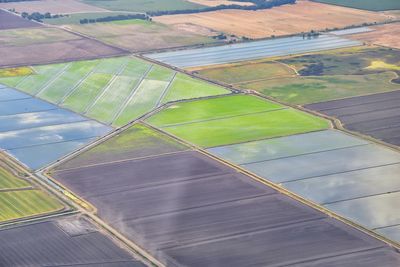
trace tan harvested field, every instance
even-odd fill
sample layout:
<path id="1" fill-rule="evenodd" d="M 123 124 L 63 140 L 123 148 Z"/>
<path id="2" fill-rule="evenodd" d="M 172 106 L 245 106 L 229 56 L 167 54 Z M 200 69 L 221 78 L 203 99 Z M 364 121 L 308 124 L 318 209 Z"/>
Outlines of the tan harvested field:
<path id="1" fill-rule="evenodd" d="M 286 5 L 266 10 L 251 11 L 241 10 L 224 10 L 194 14 L 171 15 L 156 17 L 154 19 L 159 22 L 169 25 L 178 25 L 181 29 L 183 24 L 190 25 L 194 24 L 202 27 L 239 36 L 244 36 L 252 38 L 258 38 L 269 37 L 272 35 L 278 36 L 310 31 L 311 30 L 323 30 L 327 28 L 340 28 L 345 26 L 361 24 L 367 22 L 380 22 L 395 18 L 395 15 L 360 10 L 305 1 L 301 1 L 293 5 Z"/>
<path id="2" fill-rule="evenodd" d="M 66 26 L 73 30 L 95 38 L 105 43 L 117 46 L 130 51 L 134 52 L 168 48 L 206 43 L 215 42 L 212 38 L 206 37 L 213 34 L 207 31 L 203 31 L 201 36 L 199 33 L 202 29 L 197 29 L 197 26 L 189 27 L 184 30 L 178 28 L 174 28 L 161 24 L 134 20 L 106 23 L 101 23 L 81 25 L 70 25 Z"/>
<path id="3" fill-rule="evenodd" d="M 42 27 L 42 28 L 19 29 L 9 30 L 4 30 L 0 31 L 0 67 L 9 67 L 51 63 L 84 59 L 90 59 L 107 56 L 111 56 L 124 54 L 125 51 L 106 45 L 97 41 L 85 38 L 59 29 Z"/>
<path id="4" fill-rule="evenodd" d="M 44 13 L 49 12 L 53 14 L 66 14 L 75 13 L 92 12 L 96 12 L 107 11 L 101 8 L 85 4 L 81 2 L 74 0 L 39 0 L 37 1 L 29 1 L 6 3 L 0 3 L 0 8 L 9 9 L 15 9 L 18 13 L 26 12 L 30 13 L 37 12 Z"/>
<path id="5" fill-rule="evenodd" d="M 210 6 L 227 5 L 231 5 L 236 4 L 234 5 L 248 6 L 253 5 L 252 3 L 248 2 L 240 2 L 224 0 L 189 0 L 190 2 L 206 6 Z"/>
<path id="6" fill-rule="evenodd" d="M 396 48 L 400 49 L 400 23 L 391 23 L 393 24 L 379 25 L 381 26 L 369 27 L 374 29 L 374 31 L 352 35 L 347 37 L 367 43 L 372 44 Z"/>

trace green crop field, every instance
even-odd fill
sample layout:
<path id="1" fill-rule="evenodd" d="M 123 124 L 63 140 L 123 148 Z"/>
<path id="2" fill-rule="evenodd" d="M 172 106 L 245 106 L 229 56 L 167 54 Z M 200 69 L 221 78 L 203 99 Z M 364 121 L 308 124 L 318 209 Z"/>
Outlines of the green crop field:
<path id="1" fill-rule="evenodd" d="M 0 222 L 18 219 L 25 217 L 37 215 L 54 212 L 63 209 L 63 205 L 55 199 L 46 193 L 38 189 L 35 189 L 33 185 L 27 181 L 18 177 L 7 168 L 0 166 Z"/>
<path id="2" fill-rule="evenodd" d="M 323 3 L 337 5 L 354 8 L 374 11 L 378 11 L 393 10 L 400 9 L 400 2 L 397 0 L 379 0 L 381 1 L 373 0 L 314 0 L 312 1 Z"/>
<path id="3" fill-rule="evenodd" d="M 65 16 L 57 18 L 45 19 L 43 21 L 44 23 L 49 24 L 55 25 L 76 24 L 80 24 L 80 20 L 83 19 L 94 19 L 103 18 L 109 16 L 127 15 L 133 13 L 127 12 L 95 12 L 91 13 L 81 13 L 69 14 Z"/>
<path id="4" fill-rule="evenodd" d="M 227 65 L 215 68 L 194 70 L 205 77 L 230 83 L 241 89 L 248 89 L 257 91 L 287 103 L 300 105 L 375 93 L 387 92 L 399 89 L 400 56 L 396 51 L 386 48 L 373 48 L 355 47 L 324 52 L 298 56 L 279 58 L 272 62 L 263 60 L 232 65 Z M 294 70 L 298 71 L 296 75 Z"/>
<path id="5" fill-rule="evenodd" d="M 174 105 L 168 107 L 161 112 L 153 116 L 147 120 L 150 123 L 161 127 L 180 124 L 185 124 L 202 121 L 222 118 L 269 111 L 285 108 L 278 104 L 261 99 L 257 97 L 246 95 L 231 95 L 233 96 L 220 97 L 204 100 L 199 100 L 174 104 Z"/>
<path id="6" fill-rule="evenodd" d="M 164 110 L 153 116 L 147 121 L 151 124 L 192 143 L 204 147 L 210 147 L 230 144 L 262 139 L 284 136 L 329 128 L 330 124 L 328 121 L 290 108 L 284 108 L 265 100 L 266 107 L 263 112 L 255 112 L 260 104 L 260 99 L 256 97 L 249 97 L 248 103 L 251 108 L 251 98 L 255 100 L 253 114 L 251 110 L 246 110 L 247 105 L 241 102 L 237 105 L 227 105 L 216 106 L 201 102 L 207 102 L 211 100 L 203 100 L 185 103 L 185 107 L 181 108 L 177 107 L 177 112 L 174 111 L 174 107 Z M 198 106 L 188 115 L 188 111 L 193 103 Z M 231 97 L 222 97 L 221 101 L 227 100 L 228 104 Z M 199 108 L 202 103 L 205 108 L 203 112 Z M 209 110 L 208 106 L 214 107 L 213 111 Z M 215 110 L 216 117 L 211 116 Z M 230 116 L 221 116 L 221 114 L 229 114 Z M 237 109 L 241 109 L 242 113 L 238 113 Z M 217 112 L 221 106 L 221 113 Z"/>
<path id="7" fill-rule="evenodd" d="M 141 116 L 162 104 L 169 101 L 227 94 L 231 92 L 223 88 L 176 72 L 167 68 L 149 63 L 133 57 L 118 57 L 98 60 L 82 61 L 32 67 L 34 73 L 30 75 L 0 78 L 0 83 L 13 87 L 48 101 L 98 120 L 102 122 L 116 126 L 121 126 Z"/>
<path id="8" fill-rule="evenodd" d="M 38 190 L 23 190 L 19 191 L 0 192 L 0 221 L 5 221 L 12 220 L 24 217 L 39 215 L 57 211 L 62 209 L 63 207 L 60 203 L 56 201 L 51 197 L 43 192 Z"/>
<path id="9" fill-rule="evenodd" d="M 97 0 L 83 0 L 84 3 L 100 7 L 105 9 L 119 11 L 123 10 L 125 11 L 142 12 L 155 11 L 178 10 L 193 9 L 202 8 L 203 6 L 196 4 L 183 0 L 164 0 L 160 1 L 148 0 L 115 0 L 111 1 Z"/>
<path id="10" fill-rule="evenodd" d="M 15 175 L 14 175 L 5 169 L 0 167 L 0 190 L 11 189 L 15 189 L 26 188 L 32 186 L 28 182 L 22 179 L 15 177 Z"/>
<path id="11" fill-rule="evenodd" d="M 295 75 L 294 70 L 287 66 L 283 64 L 275 62 L 266 61 L 262 62 L 247 62 L 243 64 L 230 64 L 219 67 L 199 69 L 196 72 L 203 76 L 207 77 L 211 79 L 224 82 L 228 84 L 236 84 L 245 82 L 261 80 L 261 79 L 266 80 L 275 78 L 286 77 Z"/>

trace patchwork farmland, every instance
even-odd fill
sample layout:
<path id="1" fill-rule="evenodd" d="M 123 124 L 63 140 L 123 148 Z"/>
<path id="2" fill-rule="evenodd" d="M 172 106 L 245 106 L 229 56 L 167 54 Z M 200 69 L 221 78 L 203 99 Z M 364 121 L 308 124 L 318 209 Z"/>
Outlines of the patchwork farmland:
<path id="1" fill-rule="evenodd" d="M 397 178 L 400 160 L 400 153 L 374 144 L 370 142 L 336 131 L 328 130 L 285 137 L 212 148 L 207 151 L 231 162 L 239 165 L 265 179 L 279 184 L 285 188 L 314 202 L 322 205 L 344 217 L 364 226 L 398 242 L 400 233 L 397 225 L 400 219 L 397 213 L 396 201 L 400 184 Z"/>
<path id="2" fill-rule="evenodd" d="M 75 216 L 71 216 L 58 219 L 49 219 L 29 224 L 4 229 L 0 231 L 0 239 L 8 242 L 0 242 L 0 255 L 1 263 L 5 266 L 71 266 L 106 265 L 112 267 L 116 266 L 127 267 L 144 267 L 145 265 L 134 259 L 133 256 L 113 242 L 111 238 L 103 233 L 93 224 L 88 219 Z M 41 243 L 36 239 L 40 236 Z M 42 252 L 46 252 L 45 257 Z"/>
<path id="3" fill-rule="evenodd" d="M 211 99 L 188 102 L 170 105 L 165 109 L 146 120 L 149 123 L 183 139 L 203 147 L 209 147 L 228 144 L 237 143 L 260 139 L 269 138 L 325 129 L 330 127 L 330 123 L 323 119 L 253 96 L 237 95 Z"/>
<path id="4" fill-rule="evenodd" d="M 317 37 L 304 37 L 299 36 L 269 40 L 265 40 L 252 42 L 248 42 L 226 46 L 211 47 L 207 48 L 192 49 L 181 51 L 166 52 L 162 53 L 148 54 L 146 56 L 152 59 L 174 66 L 182 68 L 196 67 L 236 62 L 267 57 L 273 57 L 317 51 L 328 50 L 338 48 L 356 46 L 362 43 L 334 36 L 322 35 Z"/>
<path id="5" fill-rule="evenodd" d="M 363 262 L 365 258 L 383 263 L 387 266 L 395 266 L 400 260 L 397 254 L 364 234 L 328 217 L 324 214 L 296 202 L 284 195 L 198 152 L 192 151 L 168 137 L 139 124 L 134 126 L 115 137 L 51 170 L 51 175 L 60 182 L 97 207 L 99 216 L 144 247 L 168 266 L 214 266 L 223 261 L 231 266 L 243 266 L 243 264 L 270 265 L 296 264 L 300 266 L 319 266 L 336 262 Z M 151 144 L 149 150 L 143 144 Z M 307 259 L 306 265 L 299 263 Z M 256 246 L 257 250 L 247 249 Z"/>
<path id="6" fill-rule="evenodd" d="M 61 211 L 65 208 L 64 205 L 37 186 L 33 184 L 19 173 L 15 172 L 6 162 L 1 154 L 2 160 L 0 164 L 0 224 L 2 223 L 19 220 L 23 218 L 31 218 Z"/>
<path id="7" fill-rule="evenodd" d="M 389 48 L 367 47 L 352 47 L 296 56 L 268 58 L 223 65 L 201 67 L 190 69 L 195 73 L 210 79 L 223 82 L 245 90 L 253 90 L 287 103 L 301 105 L 350 97 L 398 90 L 400 87 L 397 81 L 400 63 L 400 58 L 397 52 Z"/>
<path id="8" fill-rule="evenodd" d="M 68 32 L 58 28 L 42 27 L 37 28 L 27 28 L 3 30 L 0 31 L 0 43 L 2 44 L 0 48 L 0 59 L 1 57 L 0 67 L 7 67 L 22 66 L 34 64 L 44 64 L 68 61 L 74 60 L 91 59 L 101 57 L 118 56 L 126 53 L 124 50 L 107 45 L 92 39 L 85 38 L 80 35 Z"/>
<path id="9" fill-rule="evenodd" d="M 256 11 L 242 10 L 221 10 L 191 14 L 183 14 L 159 16 L 154 18 L 157 22 L 182 29 L 196 27 L 202 29 L 210 29 L 216 32 L 222 32 L 228 35 L 244 36 L 252 39 L 283 36 L 297 34 L 305 32 L 316 31 L 320 31 L 328 29 L 342 28 L 351 25 L 361 25 L 365 23 L 371 23 L 389 21 L 399 17 L 395 14 L 387 14 L 337 6 L 323 4 L 305 0 L 295 2 L 295 4 L 278 6 L 271 9 L 261 9 Z M 387 0 L 392 2 L 397 0 Z"/>
<path id="10" fill-rule="evenodd" d="M 31 267 L 101 266 L 114 267 L 296 266 L 301 267 L 400 267 L 400 220 L 397 205 L 400 198 L 399 87 L 400 60 L 396 35 L 400 11 L 375 12 L 376 4 L 366 1 L 354 8 L 305 0 L 261 0 L 246 2 L 211 0 L 38 0 L 0 4 L 0 266 Z M 393 2 L 383 0 L 378 8 L 386 11 Z M 254 41 L 246 37 L 267 39 Z"/>
<path id="11" fill-rule="evenodd" d="M 18 160 L 31 169 L 38 169 L 52 162 L 107 133 L 111 128 L 94 121 L 88 119 L 44 101 L 34 98 L 29 95 L 7 87 L 2 87 L 0 90 L 0 148 L 4 150 Z"/>
<path id="12" fill-rule="evenodd" d="M 0 78 L 0 82 L 18 89 L 32 95 L 105 123 L 115 126 L 121 126 L 141 116 L 164 103 L 171 101 L 231 93 L 228 90 L 190 77 L 181 73 L 131 57 L 120 57 L 90 61 L 84 61 L 32 67 L 34 71 L 33 75 Z"/>

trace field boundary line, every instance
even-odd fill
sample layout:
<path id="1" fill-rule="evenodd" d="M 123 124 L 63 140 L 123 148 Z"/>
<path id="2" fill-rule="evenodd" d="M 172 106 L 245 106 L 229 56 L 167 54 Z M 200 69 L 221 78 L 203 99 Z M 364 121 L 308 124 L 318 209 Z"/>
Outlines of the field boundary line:
<path id="1" fill-rule="evenodd" d="M 48 80 L 42 88 L 40 88 L 38 92 L 34 94 L 35 97 L 38 96 L 48 89 L 53 83 L 57 81 L 59 77 L 60 77 L 65 73 L 67 72 L 67 68 L 68 69 L 71 67 L 72 63 L 70 62 L 64 66 L 57 74 Z"/>
<path id="2" fill-rule="evenodd" d="M 378 227 L 372 229 L 377 230 L 378 230 L 387 228 L 400 226 L 400 223 L 396 224 L 394 224 L 382 227 Z"/>
<path id="3" fill-rule="evenodd" d="M 126 68 L 129 62 L 128 61 L 123 64 L 120 67 L 107 84 L 102 89 L 101 93 L 98 94 L 95 98 L 93 102 L 86 107 L 83 113 L 84 114 L 86 114 L 90 112 L 90 111 L 96 104 L 103 95 L 109 90 L 116 80 Z"/>
<path id="4" fill-rule="evenodd" d="M 236 115 L 227 116 L 216 118 L 208 119 L 204 120 L 200 120 L 188 122 L 173 124 L 169 124 L 161 126 L 158 127 L 163 128 L 178 127 L 191 124 L 201 123 L 205 122 L 221 120 L 239 117 L 247 116 L 251 115 L 267 113 L 285 110 L 289 110 L 291 108 L 287 107 L 280 107 L 282 108 L 278 108 L 270 110 L 266 110 L 257 112 L 240 114 Z"/>
<path id="5" fill-rule="evenodd" d="M 140 87 L 145 79 L 149 73 L 153 68 L 154 65 L 152 63 L 149 67 L 143 74 L 132 89 L 131 93 L 129 95 L 122 105 L 121 104 L 121 108 L 116 112 L 111 121 L 109 124 L 113 124 L 121 115 L 124 111 L 128 105 L 133 99 L 137 92 L 139 87 Z"/>
<path id="6" fill-rule="evenodd" d="M 16 192 L 17 191 L 29 191 L 36 190 L 36 188 L 32 186 L 27 186 L 29 187 L 15 188 L 8 188 L 0 189 L 0 193 Z"/>
<path id="7" fill-rule="evenodd" d="M 12 99 L 0 100 L 0 103 L 9 102 L 21 100 L 33 98 L 31 96 L 27 95 L 27 96 L 22 98 Z"/>
<path id="8" fill-rule="evenodd" d="M 160 106 L 161 102 L 165 97 L 169 91 L 169 90 L 172 86 L 173 82 L 174 83 L 176 75 L 177 77 L 177 72 L 175 71 L 169 83 L 163 91 L 160 96 L 159 99 L 158 98 L 156 105 L 152 108 Z"/>
<path id="9" fill-rule="evenodd" d="M 77 82 L 60 100 L 56 103 L 57 106 L 61 106 L 65 101 L 68 98 L 86 81 L 88 77 L 92 75 L 103 60 L 104 59 L 100 60 L 99 61 L 94 67 L 93 67 L 91 71 L 90 71 L 79 80 Z M 76 112 L 75 112 L 75 113 L 79 114 Z"/>
<path id="10" fill-rule="evenodd" d="M 360 199 L 364 199 L 366 198 L 380 196 L 384 195 L 388 195 L 398 193 L 400 192 L 400 188 L 399 190 L 395 190 L 387 192 L 371 194 L 370 195 L 366 195 L 344 199 L 327 202 L 321 203 L 321 205 L 329 205 L 338 203 L 343 202 L 351 201 Z M 376 228 L 372 228 L 370 229 L 374 229 Z M 379 226 L 378 228 L 380 228 Z"/>
<path id="11" fill-rule="evenodd" d="M 36 72 L 29 75 L 27 75 L 21 79 L 21 80 L 16 83 L 14 87 L 16 88 L 25 81 L 29 78 L 34 75 L 37 75 L 37 72 L 35 71 Z"/>
<path id="12" fill-rule="evenodd" d="M 393 162 L 395 163 L 390 163 L 377 165 L 373 166 L 363 167 L 351 170 L 346 170 L 333 173 L 323 174 L 319 175 L 300 178 L 288 181 L 282 181 L 278 183 L 282 184 L 285 183 L 289 183 L 301 181 L 306 180 L 333 175 L 349 173 L 359 171 L 366 170 L 383 167 L 396 165 L 400 164 L 400 162 Z"/>
<path id="13" fill-rule="evenodd" d="M 359 144 L 341 147 L 334 148 L 330 149 L 317 151 L 313 152 L 302 153 L 294 155 L 285 156 L 271 159 L 260 160 L 252 162 L 241 163 L 238 165 L 245 165 L 254 164 L 279 160 L 293 158 L 305 156 L 316 154 L 324 153 L 329 152 L 343 150 L 353 148 L 361 147 L 371 145 L 371 143 L 367 143 L 363 144 Z"/>
<path id="14" fill-rule="evenodd" d="M 210 153 L 206 150 L 200 147 L 180 138 L 161 129 L 153 126 L 149 124 L 144 121 L 140 121 L 141 123 L 158 132 L 166 135 L 172 138 L 178 142 L 186 145 L 190 147 L 204 155 L 221 163 L 228 167 L 232 168 L 241 173 L 254 180 L 272 188 L 276 190 L 280 193 L 289 197 L 305 205 L 325 214 L 330 217 L 364 233 L 375 238 L 380 241 L 396 249 L 400 249 L 400 244 L 385 237 L 369 229 L 346 218 L 341 216 L 334 212 L 318 204 L 284 188 L 281 186 L 267 179 L 261 177 L 256 174 L 245 169 L 239 166 L 214 155 Z"/>

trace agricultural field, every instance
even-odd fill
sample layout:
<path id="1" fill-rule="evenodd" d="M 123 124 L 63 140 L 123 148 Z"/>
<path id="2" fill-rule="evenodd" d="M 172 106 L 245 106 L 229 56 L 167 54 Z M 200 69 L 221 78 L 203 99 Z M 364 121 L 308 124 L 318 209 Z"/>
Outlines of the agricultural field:
<path id="1" fill-rule="evenodd" d="M 400 108 L 400 91 L 395 91 L 393 92 L 368 95 L 340 100 L 323 102 L 309 105 L 305 107 L 339 119 L 344 127 L 352 131 L 360 132 L 365 135 L 374 137 L 375 138 L 394 145 L 400 145 L 400 119 L 398 115 Z"/>
<path id="2" fill-rule="evenodd" d="M 141 116 L 165 102 L 186 99 L 225 94 L 230 93 L 226 89 L 190 77 L 163 67 L 149 63 L 133 57 L 119 57 L 106 59 L 87 61 L 82 61 L 31 67 L 36 74 L 20 77 L 8 78 L 0 78 L 0 82 L 50 102 L 90 117 L 107 124 L 121 126 Z"/>
<path id="3" fill-rule="evenodd" d="M 103 12 L 93 12 L 83 13 L 81 12 L 77 13 L 67 14 L 64 16 L 56 18 L 44 19 L 44 23 L 52 25 L 57 25 L 76 24 L 80 24 L 80 20 L 85 19 L 95 19 L 102 18 L 110 16 L 115 16 L 133 14 L 129 12 L 117 12 L 105 11 Z"/>
<path id="4" fill-rule="evenodd" d="M 246 264 L 268 266 L 295 264 L 299 266 L 328 266 L 332 263 L 361 262 L 368 258 L 368 264 L 362 265 L 372 267 L 378 263 L 390 267 L 395 267 L 400 261 L 399 255 L 373 238 L 300 203 L 242 174 L 223 164 L 195 151 L 182 151 L 179 144 L 174 151 L 172 139 L 142 125 L 138 125 L 116 136 L 117 141 L 110 139 L 93 150 L 115 153 L 119 148 L 122 153 L 118 153 L 118 161 L 111 155 L 107 159 L 103 157 L 96 163 L 97 155 L 90 150 L 72 159 L 73 164 L 64 163 L 51 170 L 52 177 L 98 208 L 99 216 L 130 239 L 142 246 L 167 266 L 218 266 L 222 261 L 231 267 L 242 266 Z M 143 139 L 153 140 L 150 151 L 140 143 Z M 132 153 L 126 153 L 125 140 L 131 140 Z M 171 150 L 165 154 L 165 145 L 169 146 Z M 156 148 L 158 143 L 162 147 L 158 152 Z M 254 250 L 248 247 L 258 247 Z"/>
<path id="5" fill-rule="evenodd" d="M 355 47 L 297 56 L 268 59 L 216 66 L 194 68 L 190 69 L 195 73 L 210 79 L 227 83 L 246 90 L 254 90 L 287 103 L 302 105 L 311 103 L 376 93 L 394 91 L 400 89 L 400 85 L 397 80 L 400 69 L 400 55 L 391 49 L 383 48 Z"/>
<path id="6" fill-rule="evenodd" d="M 126 249 L 122 248 L 109 236 L 99 230 L 94 224 L 84 217 L 71 216 L 54 219 L 48 219 L 28 224 L 11 227 L 0 231 L 0 239 L 8 242 L 0 242 L 0 257 L 1 261 L 4 266 L 86 266 L 91 265 L 117 267 L 117 266 L 132 267 L 144 267 L 146 266 L 135 259 Z M 37 241 L 40 236 L 40 242 Z"/>
<path id="7" fill-rule="evenodd" d="M 51 213 L 63 210 L 64 206 L 56 199 L 35 186 L 26 180 L 20 177 L 22 174 L 12 171 L 5 163 L 2 158 L 2 162 L 0 165 L 0 223 L 30 217 L 37 217 L 37 216 Z"/>
<path id="8" fill-rule="evenodd" d="M 35 22 L 30 21 L 22 18 L 7 11 L 3 10 L 0 9 L 0 30 L 14 29 L 21 28 L 26 28 L 41 27 L 41 25 Z M 0 7 L 1 9 L 1 5 L 0 3 Z"/>
<path id="9" fill-rule="evenodd" d="M 3 149 L 26 166 L 32 169 L 38 169 L 83 146 L 108 132 L 112 129 L 104 125 L 58 107 L 11 88 L 3 87 L 0 91 L 0 148 Z"/>
<path id="10" fill-rule="evenodd" d="M 154 53 L 144 55 L 150 58 L 180 68 L 190 68 L 199 67 L 222 64 L 232 63 L 269 57 L 287 56 L 290 55 L 329 50 L 340 48 L 359 46 L 362 43 L 331 35 L 321 35 L 314 37 L 305 37 L 299 36 L 266 40 L 234 44 L 227 46 L 219 46 L 168 52 Z"/>
<path id="11" fill-rule="evenodd" d="M 323 119 L 253 96 L 241 95 L 236 95 L 211 99 L 172 104 L 146 120 L 150 124 L 190 142 L 203 147 L 209 147 L 269 138 L 325 129 L 330 127 L 330 123 Z"/>
<path id="12" fill-rule="evenodd" d="M 360 42 L 393 48 L 400 49 L 400 23 L 391 23 L 389 24 L 370 27 L 373 30 L 369 32 L 350 35 L 349 38 L 360 41 Z"/>
<path id="13" fill-rule="evenodd" d="M 400 217 L 396 211 L 397 207 L 393 204 L 399 199 L 398 192 L 400 185 L 397 174 L 400 169 L 400 153 L 356 137 L 351 136 L 338 131 L 328 130 L 285 137 L 212 148 L 207 150 L 212 154 L 239 165 L 265 179 L 281 185 L 288 190 L 314 202 L 320 204 L 346 218 L 377 232 L 384 233 L 386 228 L 390 228 L 390 233 L 384 235 L 389 239 L 399 242 L 399 232 L 391 226 L 399 223 Z"/>
<path id="14" fill-rule="evenodd" d="M 39 28 L 20 29 L 4 30 L 0 31 L 0 43 L 2 44 L 0 48 L 0 59 L 1 57 L 0 67 L 7 67 L 24 66 L 34 64 L 46 64 L 74 60 L 91 59 L 103 56 L 116 56 L 126 53 L 123 50 L 109 46 L 94 40 L 85 38 L 75 34 L 60 29 L 52 28 L 43 27 Z"/>
<path id="15" fill-rule="evenodd" d="M 345 0 L 314 0 L 312 1 L 323 3 L 341 6 L 359 9 L 361 9 L 373 11 L 378 11 L 393 10 L 400 9 L 400 3 L 396 0 L 384 0 L 380 1 L 370 0 L 351 0 L 353 1 Z"/>
<path id="16" fill-rule="evenodd" d="M 194 9 L 201 8 L 204 6 L 197 4 L 193 3 L 189 1 L 183 0 L 165 0 L 161 1 L 145 0 L 115 0 L 111 1 L 93 0 L 81 0 L 81 2 L 85 3 L 92 6 L 96 6 L 105 9 L 109 10 L 118 11 L 125 10 L 123 11 L 141 12 L 158 11 L 179 10 Z"/>
<path id="17" fill-rule="evenodd" d="M 360 25 L 367 23 L 381 22 L 396 18 L 396 15 L 372 12 L 306 1 L 299 1 L 295 5 L 285 5 L 265 10 L 250 11 L 244 10 L 223 10 L 193 14 L 188 14 L 170 15 L 155 17 L 155 21 L 176 27 L 183 28 L 187 27 L 191 28 L 195 25 L 200 28 L 211 29 L 217 32 L 222 32 L 235 35 L 239 37 L 243 36 L 254 39 L 267 37 L 288 35 L 311 31 L 312 30 L 322 30 L 340 28 L 352 25 Z"/>
<path id="18" fill-rule="evenodd" d="M 205 6 L 209 6 L 214 7 L 212 6 L 227 5 L 233 5 L 249 6 L 254 4 L 250 2 L 233 1 L 227 0 L 187 0 L 190 2 L 198 4 Z"/>
<path id="19" fill-rule="evenodd" d="M 209 31 L 200 31 L 196 28 L 186 30 L 184 29 L 173 28 L 169 26 L 154 22 L 133 19 L 135 20 L 128 20 L 89 24 L 68 24 L 64 26 L 72 30 L 95 38 L 105 43 L 123 48 L 132 52 L 137 52 L 178 47 L 187 46 L 207 44 L 217 42 L 209 36 L 217 35 L 216 33 Z"/>

